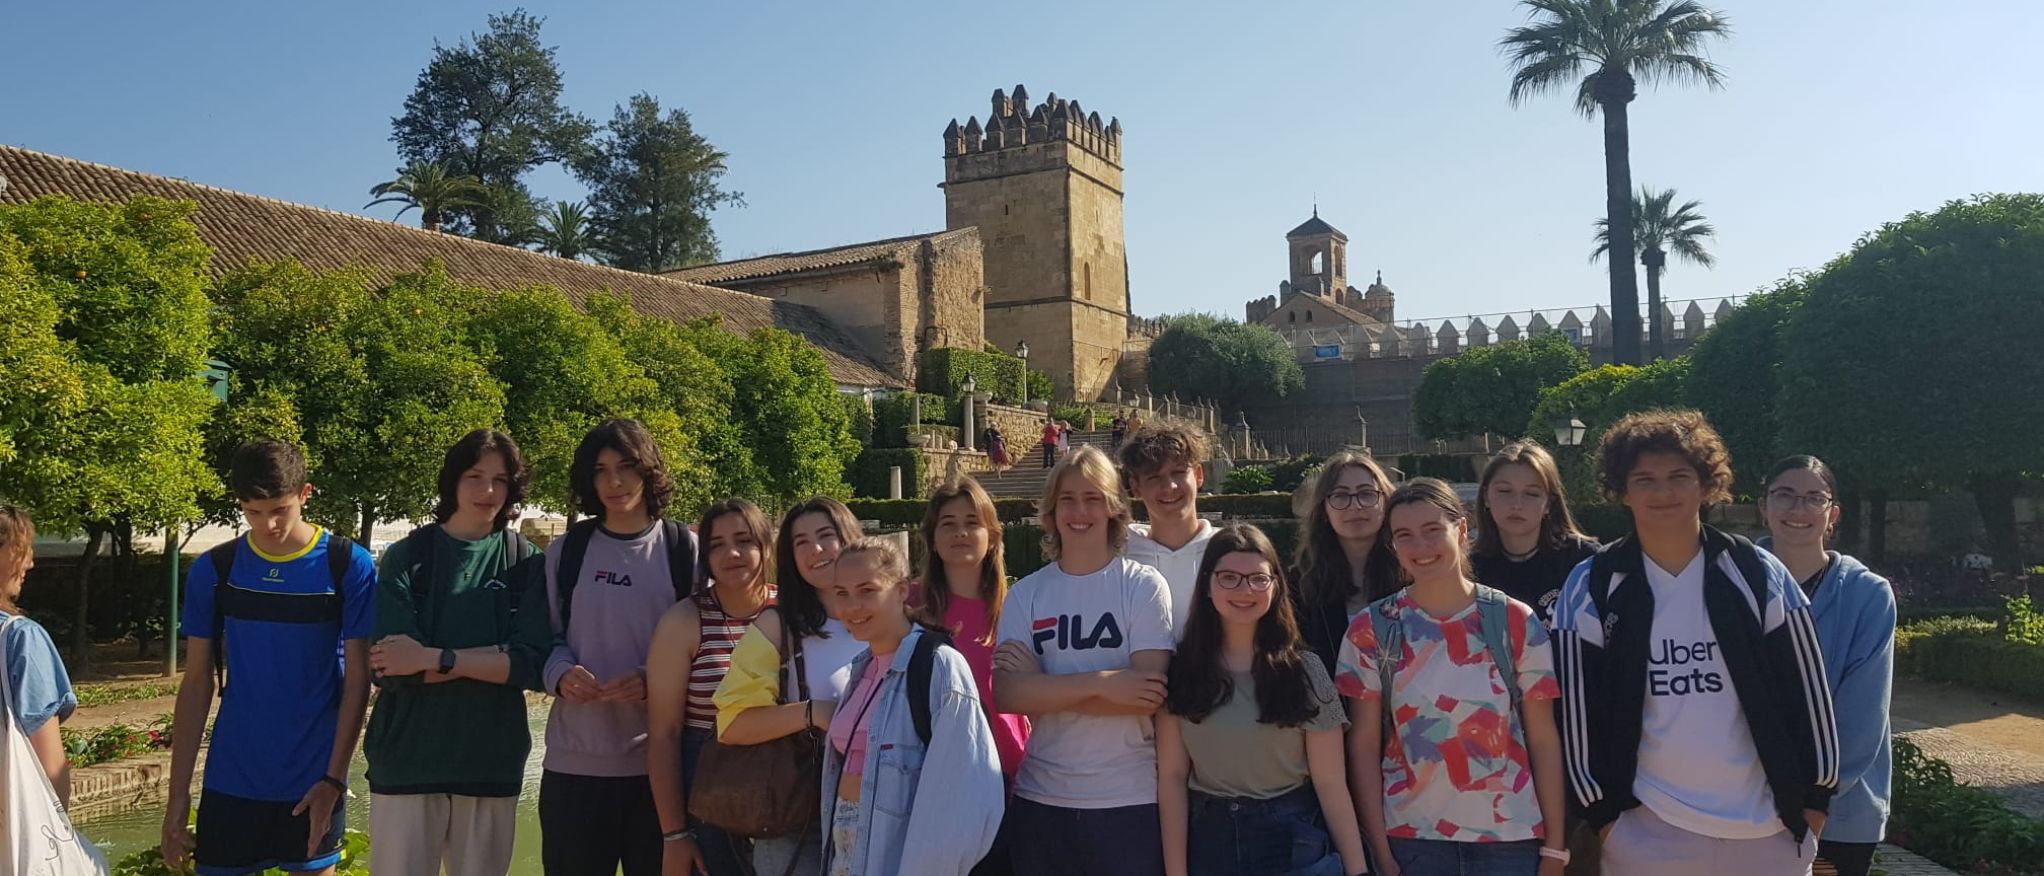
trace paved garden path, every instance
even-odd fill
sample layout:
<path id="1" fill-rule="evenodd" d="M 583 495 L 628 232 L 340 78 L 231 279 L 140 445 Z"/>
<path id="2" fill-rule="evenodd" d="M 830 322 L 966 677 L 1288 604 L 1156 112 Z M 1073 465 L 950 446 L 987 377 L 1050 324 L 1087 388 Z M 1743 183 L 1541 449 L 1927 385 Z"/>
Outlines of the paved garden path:
<path id="1" fill-rule="evenodd" d="M 1917 744 L 1925 753 L 1950 763 L 1956 779 L 1999 794 L 2014 808 L 2033 817 L 2044 818 L 2044 705 L 2005 695 L 1900 677 L 1896 678 L 1891 712 L 1894 730 Z"/>

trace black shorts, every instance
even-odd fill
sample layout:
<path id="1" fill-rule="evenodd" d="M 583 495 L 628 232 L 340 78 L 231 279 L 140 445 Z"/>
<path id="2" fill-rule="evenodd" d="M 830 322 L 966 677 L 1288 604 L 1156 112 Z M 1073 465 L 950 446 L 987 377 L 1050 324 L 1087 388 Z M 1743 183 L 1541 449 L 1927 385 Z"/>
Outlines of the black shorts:
<path id="1" fill-rule="evenodd" d="M 291 815 L 298 802 L 257 801 L 209 790 L 203 790 L 198 810 L 195 860 L 199 876 L 243 876 L 274 867 L 291 872 L 320 870 L 338 863 L 346 822 L 346 797 L 337 800 L 328 829 L 311 858 L 304 853 L 311 828 L 309 814 Z"/>

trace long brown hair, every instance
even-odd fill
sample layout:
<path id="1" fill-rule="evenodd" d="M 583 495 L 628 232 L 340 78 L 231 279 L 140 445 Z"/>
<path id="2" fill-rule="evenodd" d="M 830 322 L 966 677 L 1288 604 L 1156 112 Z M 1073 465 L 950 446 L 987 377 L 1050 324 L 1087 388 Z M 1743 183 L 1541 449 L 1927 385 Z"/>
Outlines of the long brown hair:
<path id="1" fill-rule="evenodd" d="M 794 555 L 793 528 L 797 520 L 810 513 L 822 513 L 830 519 L 842 547 L 863 536 L 863 530 L 857 519 L 841 501 L 825 496 L 815 496 L 791 507 L 782 517 L 774 544 L 775 567 L 782 577 L 776 580 L 779 612 L 792 637 L 823 636 L 822 627 L 828 618 L 820 593 L 803 576 Z"/>
<path id="2" fill-rule="evenodd" d="M 1392 482 L 1381 466 L 1369 455 L 1350 449 L 1335 454 L 1324 463 L 1312 484 L 1311 502 L 1303 518 L 1303 531 L 1294 554 L 1301 600 L 1305 604 L 1344 604 L 1356 591 L 1353 573 L 1326 511 L 1326 501 L 1347 469 L 1360 468 L 1369 473 L 1381 493 L 1387 497 L 1392 493 Z M 1381 525 L 1379 534 L 1366 561 L 1363 577 L 1369 586 L 1368 601 L 1374 601 L 1396 590 L 1399 570 Z"/>
<path id="3" fill-rule="evenodd" d="M 708 583 L 714 578 L 709 567 L 710 541 L 713 535 L 713 526 L 725 516 L 735 517 L 752 536 L 762 551 L 761 566 L 757 581 L 765 583 L 773 582 L 776 565 L 774 530 L 754 503 L 741 498 L 731 498 L 714 503 L 705 510 L 697 526 L 697 532 L 701 547 L 698 553 L 698 579 Z"/>
<path id="4" fill-rule="evenodd" d="M 1539 549 L 1559 549 L 1569 541 L 1579 541 L 1586 538 L 1573 517 L 1556 459 L 1541 445 L 1530 438 L 1507 444 L 1488 461 L 1481 475 L 1476 498 L 1476 522 L 1478 535 L 1474 553 L 1487 557 L 1500 556 L 1503 552 L 1501 533 L 1492 516 L 1488 502 L 1488 491 L 1495 476 L 1507 465 L 1523 465 L 1532 470 L 1541 481 L 1547 496 L 1546 510 L 1540 522 Z"/>
<path id="5" fill-rule="evenodd" d="M 971 504 L 974 516 L 988 532 L 988 549 L 980 564 L 979 598 L 985 602 L 988 632 L 980 644 L 992 644 L 1008 587 L 1004 558 L 1003 531 L 993 499 L 980 484 L 970 478 L 955 478 L 940 485 L 931 493 L 920 528 L 926 566 L 920 577 L 923 593 L 923 623 L 941 629 L 952 595 L 943 561 L 936 547 L 936 533 L 943 506 L 963 498 Z"/>
<path id="6" fill-rule="evenodd" d="M 1306 654 L 1293 612 L 1288 584 L 1271 542 L 1259 528 L 1244 524 L 1231 524 L 1214 533 L 1204 552 L 1191 598 L 1186 632 L 1169 666 L 1166 708 L 1173 714 L 1197 724 L 1234 695 L 1232 679 L 1222 663 L 1224 638 L 1220 616 L 1211 599 L 1211 579 L 1219 560 L 1231 553 L 1255 553 L 1269 565 L 1274 579 L 1270 607 L 1256 624 L 1251 672 L 1257 698 L 1259 722 L 1287 727 L 1300 725 L 1316 716 L 1321 706 L 1312 696 L 1304 664 Z"/>
<path id="7" fill-rule="evenodd" d="M 0 559 L 8 563 L 8 570 L 10 574 L 20 571 L 19 564 L 27 562 L 32 553 L 35 530 L 29 514 L 25 509 L 11 504 L 0 503 Z M 12 613 L 19 613 L 11 594 L 0 591 L 0 609 Z M 0 587 L 8 582 L 0 581 Z"/>

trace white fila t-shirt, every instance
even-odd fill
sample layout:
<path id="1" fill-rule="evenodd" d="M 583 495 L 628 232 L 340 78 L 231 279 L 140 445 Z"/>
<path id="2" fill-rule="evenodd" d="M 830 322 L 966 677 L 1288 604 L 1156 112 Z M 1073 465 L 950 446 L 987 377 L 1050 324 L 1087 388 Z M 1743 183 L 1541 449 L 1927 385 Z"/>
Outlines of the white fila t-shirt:
<path id="1" fill-rule="evenodd" d="M 1055 675 L 1128 669 L 1135 651 L 1173 651 L 1170 596 L 1163 576 L 1149 566 L 1118 556 L 1100 570 L 1082 577 L 1067 574 L 1054 562 L 1018 581 L 1006 597 L 999 622 L 998 640 L 1021 642 L 1037 656 L 1045 673 Z M 1059 712 L 1036 716 L 1014 790 L 1019 796 L 1045 805 L 1081 809 L 1099 809 L 1156 803 L 1156 757 L 1149 719 L 1133 716 L 1096 716 Z"/>
<path id="2" fill-rule="evenodd" d="M 1683 830 L 1719 839 L 1756 839 L 1783 832 L 1759 757 L 1703 600 L 1706 556 L 1701 549 L 1685 568 L 1673 576 L 1646 557 L 1644 563 L 1654 602 L 1643 724 L 1633 794 L 1660 819 Z M 1783 623 L 1780 601 L 1770 599 L 1764 626 L 1771 630 Z"/>

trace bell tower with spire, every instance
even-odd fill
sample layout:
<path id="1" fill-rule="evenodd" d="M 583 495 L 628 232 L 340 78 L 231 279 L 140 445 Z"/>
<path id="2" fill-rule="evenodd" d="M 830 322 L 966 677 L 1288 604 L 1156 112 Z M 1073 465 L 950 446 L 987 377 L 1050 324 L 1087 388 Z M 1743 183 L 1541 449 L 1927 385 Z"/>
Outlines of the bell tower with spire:
<path id="1" fill-rule="evenodd" d="M 1311 218 L 1286 234 L 1290 256 L 1290 284 L 1293 291 L 1338 299 L 1349 289 L 1346 277 L 1346 235 L 1319 217 L 1316 204 Z"/>

